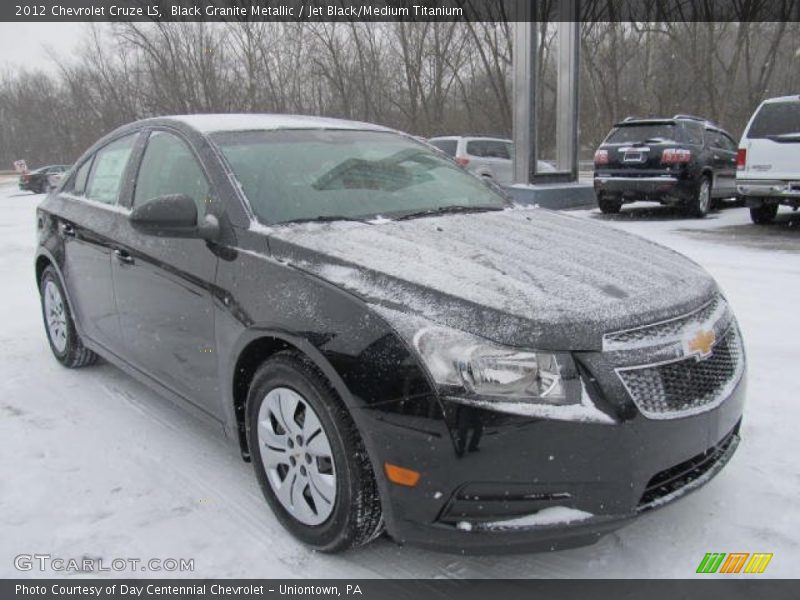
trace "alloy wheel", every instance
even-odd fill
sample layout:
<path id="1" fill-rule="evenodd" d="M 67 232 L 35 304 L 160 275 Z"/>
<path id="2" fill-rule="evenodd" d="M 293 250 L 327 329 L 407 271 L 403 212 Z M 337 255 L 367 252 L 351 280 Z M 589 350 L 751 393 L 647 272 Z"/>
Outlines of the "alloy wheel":
<path id="1" fill-rule="evenodd" d="M 44 304 L 47 328 L 50 339 L 58 353 L 62 353 L 66 350 L 67 344 L 67 325 L 64 301 L 61 293 L 57 285 L 52 280 L 48 280 L 45 286 L 44 293 Z"/>
<path id="2" fill-rule="evenodd" d="M 257 438 L 262 461 L 270 485 L 281 506 L 299 522 L 311 526 L 320 525 L 332 514 L 336 499 L 336 472 L 330 442 L 318 416 L 306 399 L 294 390 L 280 386 L 268 392 L 260 406 L 257 421 Z"/>

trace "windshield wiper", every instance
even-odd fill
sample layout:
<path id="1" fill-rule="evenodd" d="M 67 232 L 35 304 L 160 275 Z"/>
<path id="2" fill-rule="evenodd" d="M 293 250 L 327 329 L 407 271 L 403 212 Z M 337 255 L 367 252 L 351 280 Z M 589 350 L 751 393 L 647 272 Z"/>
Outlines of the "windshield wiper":
<path id="1" fill-rule="evenodd" d="M 504 210 L 504 207 L 488 206 L 484 205 L 480 206 L 473 206 L 453 205 L 428 209 L 403 214 L 393 219 L 399 221 L 422 217 L 446 214 L 467 213 L 474 212 L 497 211 Z"/>
<path id="2" fill-rule="evenodd" d="M 301 218 L 278 222 L 277 225 L 317 222 L 321 223 L 341 221 L 346 221 L 366 223 L 366 220 L 362 218 L 351 217 L 342 215 L 320 215 L 318 216 Z"/>

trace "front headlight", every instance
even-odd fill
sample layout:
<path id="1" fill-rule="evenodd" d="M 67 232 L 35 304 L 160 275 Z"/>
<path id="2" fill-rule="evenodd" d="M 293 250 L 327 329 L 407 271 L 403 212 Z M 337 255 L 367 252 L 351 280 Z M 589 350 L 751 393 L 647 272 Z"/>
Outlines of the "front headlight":
<path id="1" fill-rule="evenodd" d="M 580 403 L 580 394 L 575 394 L 569 399 L 557 355 L 545 352 L 526 351 L 497 345 L 460 331 L 436 326 L 419 329 L 413 337 L 413 344 L 437 384 L 462 388 L 474 395 L 511 401 L 529 401 L 553 405 Z"/>

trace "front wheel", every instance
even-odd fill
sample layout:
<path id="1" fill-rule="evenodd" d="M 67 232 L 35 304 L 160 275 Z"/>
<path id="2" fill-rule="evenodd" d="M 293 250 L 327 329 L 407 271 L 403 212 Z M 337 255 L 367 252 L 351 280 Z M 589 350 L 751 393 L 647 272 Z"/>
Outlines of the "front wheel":
<path id="1" fill-rule="evenodd" d="M 708 213 L 711 207 L 711 195 L 712 187 L 710 177 L 704 176 L 701 180 L 697 191 L 694 197 L 690 202 L 687 208 L 690 215 L 699 218 L 705 217 Z"/>
<path id="2" fill-rule="evenodd" d="M 761 205 L 749 208 L 752 222 L 759 225 L 764 225 L 771 224 L 774 220 L 778 211 L 778 203 L 762 203 Z"/>
<path id="3" fill-rule="evenodd" d="M 381 505 L 371 464 L 362 440 L 350 415 L 327 380 L 308 359 L 295 352 L 280 352 L 265 362 L 256 373 L 249 391 L 247 405 L 248 441 L 255 472 L 265 497 L 281 524 L 298 539 L 320 551 L 336 552 L 367 543 L 379 535 L 382 529 Z"/>
<path id="4" fill-rule="evenodd" d="M 48 266 L 43 272 L 40 282 L 40 295 L 42 312 L 49 344 L 56 359 L 66 367 L 75 368 L 90 365 L 97 361 L 97 354 L 85 347 L 77 333 L 60 279 L 52 266 Z"/>

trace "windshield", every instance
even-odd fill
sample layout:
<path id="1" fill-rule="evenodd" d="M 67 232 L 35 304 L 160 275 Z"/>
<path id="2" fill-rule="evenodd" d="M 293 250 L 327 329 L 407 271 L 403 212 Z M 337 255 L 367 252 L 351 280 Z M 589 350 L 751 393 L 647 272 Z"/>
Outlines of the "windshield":
<path id="1" fill-rule="evenodd" d="M 675 126 L 672 124 L 640 124 L 636 125 L 626 125 L 620 126 L 610 134 L 605 143 L 627 143 L 644 142 L 650 140 L 667 140 L 674 141 L 676 138 Z"/>
<path id="2" fill-rule="evenodd" d="M 749 138 L 765 138 L 769 136 L 775 136 L 800 133 L 800 101 L 767 103 L 763 105 L 754 119 L 747 136 Z"/>
<path id="3" fill-rule="evenodd" d="M 488 209 L 506 207 L 506 201 L 500 194 L 426 145 L 391 132 L 333 130 L 286 130 L 278 131 L 225 132 L 212 136 L 232 167 L 258 219 L 267 224 L 306 220 L 345 219 L 364 219 L 379 216 L 395 216 L 440 211 L 445 208 Z"/>

